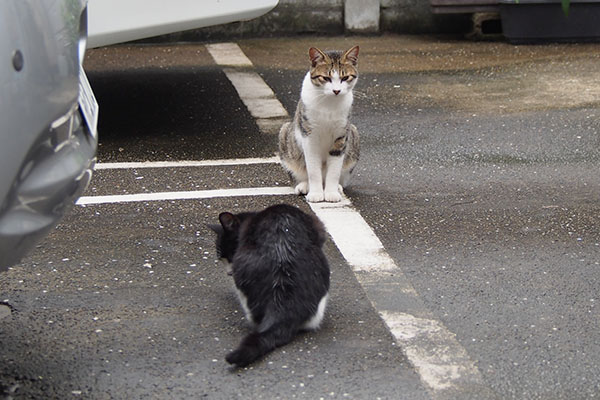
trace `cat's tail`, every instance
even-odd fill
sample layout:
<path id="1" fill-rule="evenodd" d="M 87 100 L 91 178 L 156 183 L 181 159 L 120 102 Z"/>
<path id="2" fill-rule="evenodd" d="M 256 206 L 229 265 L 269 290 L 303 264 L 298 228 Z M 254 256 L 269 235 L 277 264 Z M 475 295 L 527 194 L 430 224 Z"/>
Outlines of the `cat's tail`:
<path id="1" fill-rule="evenodd" d="M 273 350 L 290 342 L 298 330 L 297 324 L 291 323 L 288 321 L 279 321 L 272 324 L 266 330 L 262 331 L 259 325 L 259 329 L 247 335 L 242 341 L 236 350 L 229 353 L 226 357 L 227 362 L 238 367 L 245 367 Z"/>

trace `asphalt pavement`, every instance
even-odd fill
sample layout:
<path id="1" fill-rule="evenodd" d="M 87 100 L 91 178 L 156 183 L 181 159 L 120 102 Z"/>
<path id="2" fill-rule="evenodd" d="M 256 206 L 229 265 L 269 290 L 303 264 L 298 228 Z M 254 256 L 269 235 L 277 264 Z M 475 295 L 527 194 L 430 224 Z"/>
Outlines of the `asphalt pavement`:
<path id="1" fill-rule="evenodd" d="M 597 309 L 600 265 L 600 81 L 598 44 L 515 46 L 500 42 L 472 42 L 436 37 L 384 36 L 240 40 L 237 44 L 254 65 L 241 70 L 257 72 L 290 114 L 294 112 L 310 46 L 345 49 L 360 44 L 359 71 L 352 121 L 361 132 L 362 152 L 356 176 L 346 193 L 353 207 L 377 236 L 396 268 L 385 274 L 367 277 L 340 252 L 334 233 L 325 246 L 332 269 L 331 301 L 321 330 L 300 335 L 293 343 L 277 350 L 246 370 L 232 370 L 223 359 L 248 329 L 226 273 L 215 261 L 214 237 L 205 224 L 215 222 L 219 211 L 258 209 L 283 201 L 313 212 L 302 198 L 275 190 L 292 184 L 275 161 L 276 137 L 260 128 L 221 66 L 217 65 L 203 44 L 120 46 L 89 51 L 85 66 L 101 107 L 99 165 L 85 197 L 99 202 L 76 206 L 55 230 L 24 261 L 0 276 L 0 383 L 5 398 L 79 398 L 102 399 L 141 398 L 380 398 L 585 399 L 600 396 L 600 334 Z M 433 337 L 447 331 L 442 357 L 467 359 L 476 374 L 475 385 L 462 383 L 460 366 L 422 363 L 429 349 L 412 345 L 411 336 Z M 398 315 L 418 316 L 432 327 L 426 333 L 396 327 L 386 315 L 395 307 Z M 446 368 L 447 382 L 431 380 L 434 365 Z M 239 193 L 245 188 L 268 188 L 261 196 Z M 170 198 L 166 194 L 191 193 L 192 199 Z M 133 165 L 145 161 L 169 161 L 173 164 Z M 401 280 L 405 293 L 390 283 Z M 212 164 L 207 161 L 224 159 L 232 162 Z M 410 292 L 407 302 L 395 300 Z"/>

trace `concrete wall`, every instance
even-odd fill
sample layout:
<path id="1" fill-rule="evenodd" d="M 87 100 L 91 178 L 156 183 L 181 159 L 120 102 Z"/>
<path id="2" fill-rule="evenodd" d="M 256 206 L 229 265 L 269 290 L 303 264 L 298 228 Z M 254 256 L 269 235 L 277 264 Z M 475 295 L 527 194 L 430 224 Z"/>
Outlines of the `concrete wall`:
<path id="1" fill-rule="evenodd" d="M 435 15 L 431 12 L 429 0 L 380 0 L 380 31 L 385 32 L 408 33 L 461 33 L 470 31 L 471 27 L 471 16 L 458 14 L 450 15 Z"/>
<path id="2" fill-rule="evenodd" d="M 299 34 L 314 34 L 375 33 L 393 32 L 398 33 L 450 33 L 467 32 L 471 26 L 470 17 L 466 15 L 433 15 L 430 9 L 429 0 L 280 0 L 278 5 L 272 11 L 257 19 L 174 34 L 161 38 L 165 40 L 191 41 L 198 40 L 218 40 L 224 38 L 267 36 L 287 36 Z M 376 27 L 371 26 L 363 27 L 365 15 L 378 16 Z"/>

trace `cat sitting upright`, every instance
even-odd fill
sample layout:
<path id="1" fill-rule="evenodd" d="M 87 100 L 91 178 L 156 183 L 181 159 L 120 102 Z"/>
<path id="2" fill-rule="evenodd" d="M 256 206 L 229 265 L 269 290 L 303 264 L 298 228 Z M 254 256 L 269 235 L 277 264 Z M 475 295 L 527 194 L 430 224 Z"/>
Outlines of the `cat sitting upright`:
<path id="1" fill-rule="evenodd" d="M 345 52 L 333 51 L 324 52 L 314 47 L 308 49 L 311 66 L 303 81 L 300 99 L 298 103 L 293 121 L 283 124 L 279 134 L 279 150 L 281 163 L 297 182 L 295 189 L 296 194 L 307 194 L 306 199 L 310 202 L 339 202 L 342 198 L 343 188 L 348 182 L 359 157 L 359 135 L 355 126 L 348 121 L 353 100 L 353 90 L 358 78 L 357 66 L 359 47 L 355 46 Z"/>
<path id="2" fill-rule="evenodd" d="M 318 328 L 323 318 L 328 297 L 330 278 L 329 266 L 322 249 L 326 236 L 324 226 L 316 216 L 307 214 L 292 206 L 281 204 L 269 207 L 260 212 L 250 212 L 235 214 L 224 212 L 219 215 L 220 225 L 209 225 L 217 234 L 217 255 L 232 263 L 232 274 L 239 299 L 248 321 L 254 325 L 254 330 L 243 339 L 238 348 L 226 356 L 226 361 L 239 367 L 244 367 L 276 348 L 288 343 L 301 330 L 313 330 Z"/>

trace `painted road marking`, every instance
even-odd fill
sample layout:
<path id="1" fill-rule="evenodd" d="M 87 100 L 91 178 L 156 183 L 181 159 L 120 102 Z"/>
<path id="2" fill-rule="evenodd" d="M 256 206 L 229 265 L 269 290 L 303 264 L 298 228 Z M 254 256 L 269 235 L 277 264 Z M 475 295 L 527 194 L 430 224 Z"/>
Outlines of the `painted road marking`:
<path id="1" fill-rule="evenodd" d="M 352 205 L 349 199 L 345 197 L 341 203 L 309 203 L 310 207 L 321 220 L 338 248 L 351 267 L 367 296 L 411 362 L 417 370 L 422 380 L 432 391 L 434 395 L 439 394 L 442 398 L 444 391 L 458 389 L 463 385 L 472 386 L 483 386 L 483 379 L 478 369 L 453 334 L 439 321 L 435 320 L 425 306 L 411 283 L 385 250 L 382 243 L 365 220 Z"/>
<path id="2" fill-rule="evenodd" d="M 349 199 L 345 196 L 340 203 L 308 203 L 317 216 L 322 220 L 331 236 L 335 238 L 336 245 L 355 272 L 362 271 L 368 272 L 385 271 L 394 271 L 397 267 L 385 251 L 381 242 L 358 212 L 353 209 Z"/>
<path id="3" fill-rule="evenodd" d="M 290 187 L 258 187 L 254 188 L 220 189 L 214 190 L 185 191 L 169 192 L 147 193 L 142 193 L 122 195 L 86 196 L 80 197 L 76 204 L 81 206 L 114 203 L 161 201 L 178 200 L 217 198 L 226 197 L 259 196 L 271 196 L 294 195 L 294 190 Z"/>
<path id="4" fill-rule="evenodd" d="M 227 66 L 234 66 L 253 67 L 252 63 L 242 51 L 236 43 L 217 43 L 215 44 L 207 44 L 206 47 L 213 58 L 218 65 Z"/>
<path id="5" fill-rule="evenodd" d="M 255 98 L 259 99 L 264 98 L 275 98 L 275 94 L 273 91 L 257 73 L 252 71 L 239 71 L 227 68 L 223 70 L 236 89 L 240 97 L 245 98 Z"/>
<path id="6" fill-rule="evenodd" d="M 256 72 L 237 71 L 232 69 L 223 69 L 226 75 L 233 85 L 241 99 L 251 114 L 255 119 L 288 118 L 288 113 L 276 97 L 272 90 Z"/>
<path id="7" fill-rule="evenodd" d="M 409 314 L 382 310 L 380 314 L 397 340 L 401 341 L 403 349 L 408 357 L 416 368 L 424 381 L 437 392 L 453 389 L 456 385 L 456 381 L 460 380 L 462 385 L 483 385 L 481 374 L 465 350 L 458 342 L 455 337 L 440 321 L 429 318 L 419 318 Z M 488 397 L 481 393 L 482 398 Z"/>
<path id="8" fill-rule="evenodd" d="M 248 59 L 236 43 L 222 43 L 220 44 L 208 44 L 206 47 L 216 63 L 224 67 L 224 72 L 238 93 L 240 98 L 247 108 L 250 113 L 255 119 L 262 133 L 276 134 L 283 123 L 289 116 L 286 110 L 276 97 L 272 90 L 256 72 L 250 71 L 246 68 L 240 70 L 233 67 L 249 67 L 253 66 L 250 60 L 246 63 L 242 63 L 243 58 Z"/>
<path id="9" fill-rule="evenodd" d="M 275 156 L 274 157 L 262 158 L 227 159 L 188 161 L 184 160 L 180 161 L 166 161 L 144 162 L 115 162 L 97 163 L 95 169 L 99 170 L 108 169 L 130 169 L 153 168 L 166 168 L 189 167 L 223 166 L 251 165 L 258 164 L 266 164 L 279 163 L 279 157 Z"/>

